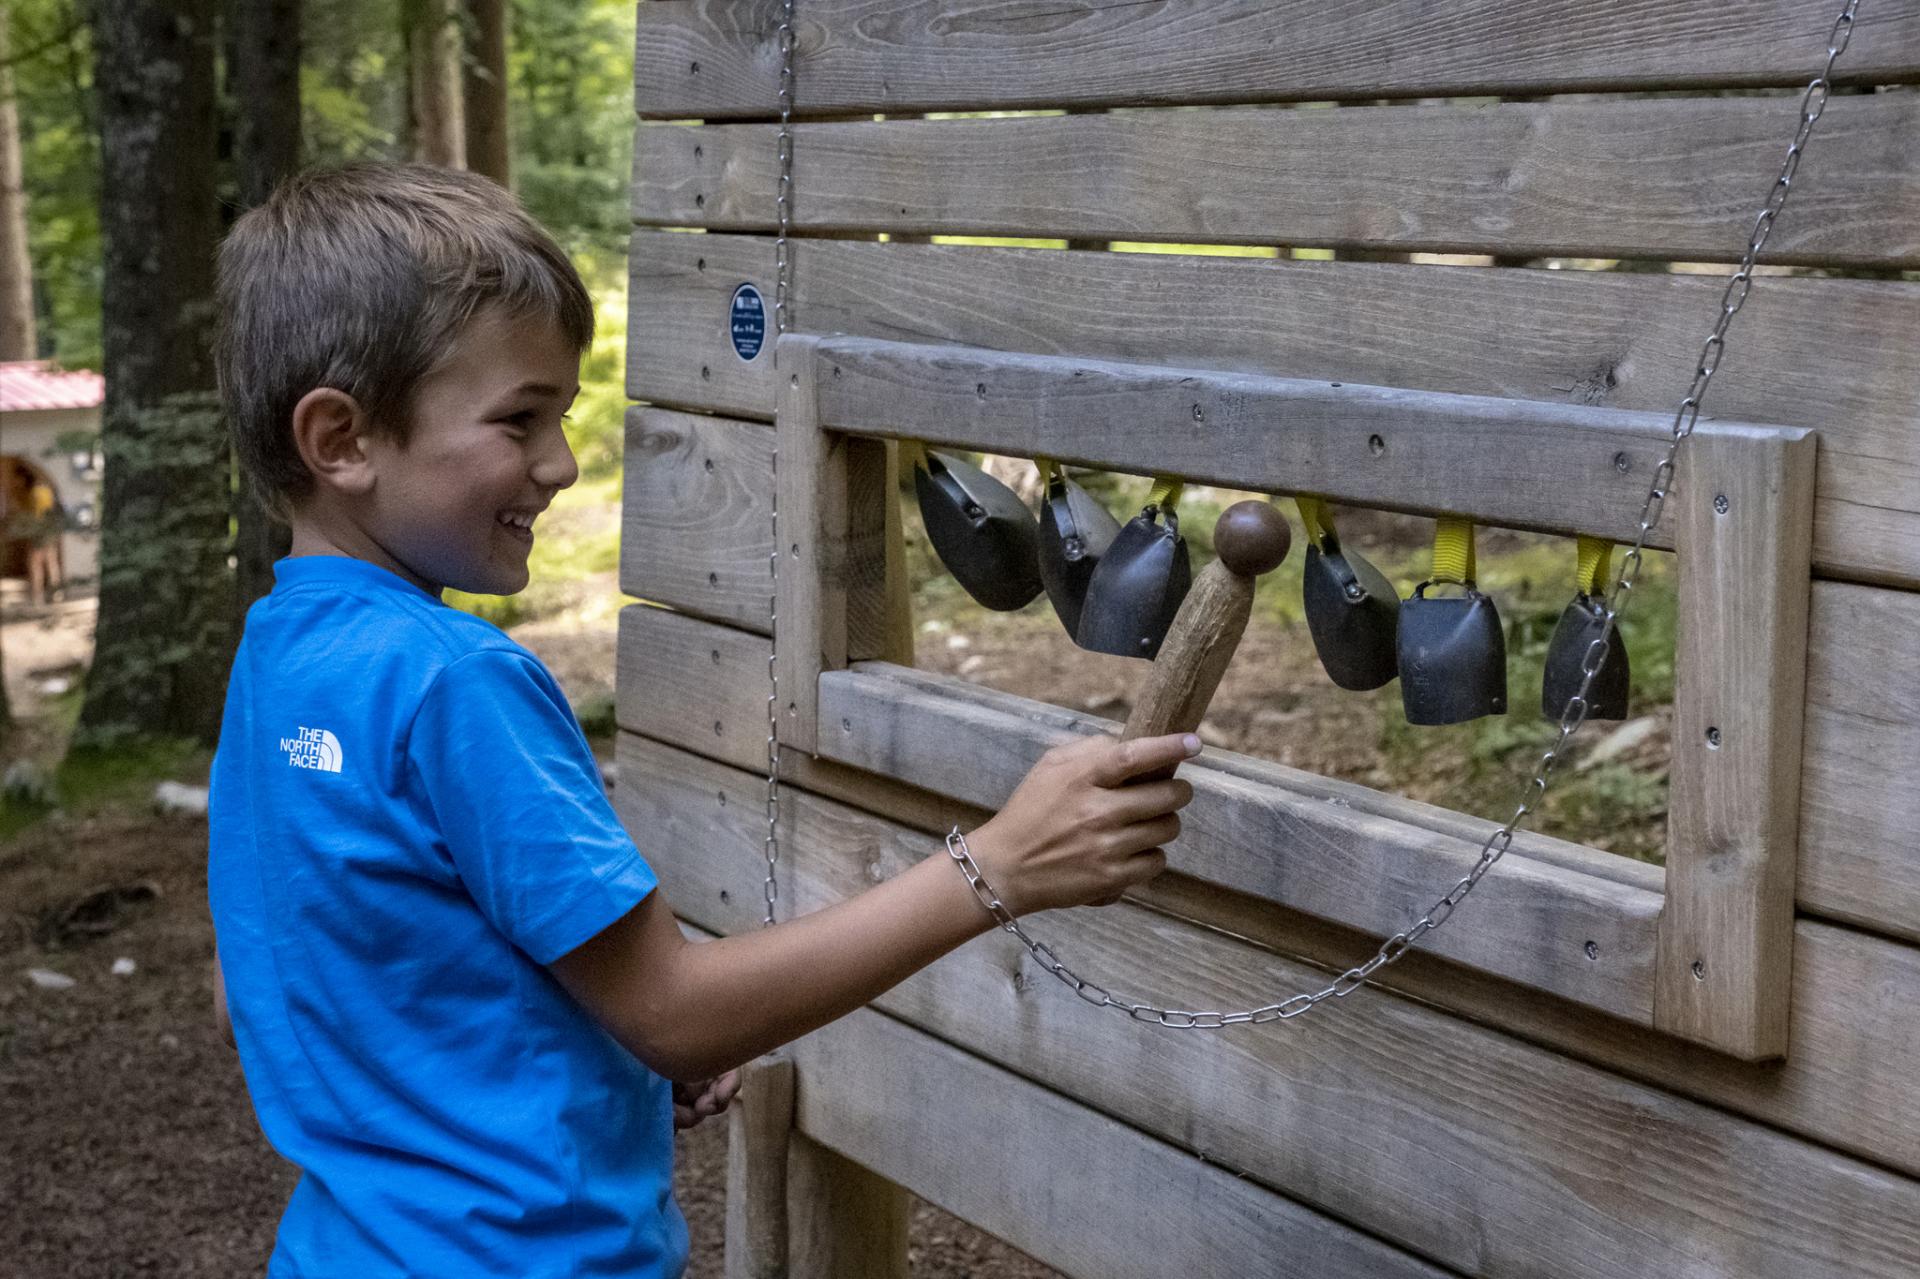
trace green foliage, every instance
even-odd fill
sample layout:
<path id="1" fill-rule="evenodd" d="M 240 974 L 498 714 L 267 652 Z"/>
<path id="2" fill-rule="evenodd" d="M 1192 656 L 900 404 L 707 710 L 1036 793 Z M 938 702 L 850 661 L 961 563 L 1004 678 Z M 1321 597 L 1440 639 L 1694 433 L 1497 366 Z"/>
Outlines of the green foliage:
<path id="1" fill-rule="evenodd" d="M 24 182 L 29 211 L 29 256 L 32 264 L 41 353 L 68 367 L 98 367 L 101 359 L 101 316 L 102 246 L 97 203 L 101 167 L 94 119 L 91 40 L 77 0 L 12 0 L 7 14 L 20 125 Z"/>

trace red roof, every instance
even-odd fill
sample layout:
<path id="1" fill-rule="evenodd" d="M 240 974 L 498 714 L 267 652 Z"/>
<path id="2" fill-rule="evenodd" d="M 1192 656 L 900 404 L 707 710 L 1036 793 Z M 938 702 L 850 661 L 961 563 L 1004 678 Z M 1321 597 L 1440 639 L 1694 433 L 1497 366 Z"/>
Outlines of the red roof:
<path id="1" fill-rule="evenodd" d="M 18 362 L 0 362 L 0 411 L 50 410 L 98 408 L 104 397 L 104 379 L 100 374 L 86 370 L 72 371 L 57 370 L 45 361 L 22 361 Z"/>

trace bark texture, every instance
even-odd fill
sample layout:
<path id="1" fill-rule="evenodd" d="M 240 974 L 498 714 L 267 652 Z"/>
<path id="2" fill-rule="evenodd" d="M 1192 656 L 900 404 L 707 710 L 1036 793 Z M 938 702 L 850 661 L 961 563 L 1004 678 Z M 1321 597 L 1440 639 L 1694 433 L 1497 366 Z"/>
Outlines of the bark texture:
<path id="1" fill-rule="evenodd" d="M 214 315 L 213 266 L 218 224 L 215 193 L 216 134 L 212 0 L 99 0 L 94 21 L 103 163 L 101 221 L 104 242 L 103 337 L 106 381 L 100 591 L 95 653 L 75 744 L 84 748 L 145 734 L 216 739 L 231 651 L 231 579 L 227 563 L 230 474 L 228 439 L 217 404 L 209 342 Z"/>

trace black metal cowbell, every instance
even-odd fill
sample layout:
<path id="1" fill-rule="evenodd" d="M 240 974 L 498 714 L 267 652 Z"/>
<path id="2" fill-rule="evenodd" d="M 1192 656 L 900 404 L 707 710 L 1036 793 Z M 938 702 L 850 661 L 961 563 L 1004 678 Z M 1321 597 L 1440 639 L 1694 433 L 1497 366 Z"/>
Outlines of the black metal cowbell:
<path id="1" fill-rule="evenodd" d="M 1492 599 L 1468 585 L 1459 596 L 1427 596 L 1427 589 L 1437 583 L 1423 582 L 1401 606 L 1398 617 L 1398 660 L 1405 715 L 1414 725 L 1446 725 L 1506 712 L 1505 633 Z"/>
<path id="2" fill-rule="evenodd" d="M 1010 488 L 978 468 L 952 456 L 928 452 L 914 467 L 915 490 L 929 539 L 944 566 L 977 602 L 998 612 L 1021 609 L 1041 593 L 1037 524 L 1031 511 Z"/>
<path id="3" fill-rule="evenodd" d="M 1039 518 L 1038 567 L 1046 592 L 1068 635 L 1077 638 L 1088 588 L 1099 563 L 1121 530 L 1118 522 L 1101 502 L 1072 480 L 1057 473 L 1050 477 Z"/>
<path id="4" fill-rule="evenodd" d="M 1310 634 L 1323 667 L 1337 687 L 1352 691 L 1366 691 L 1384 686 L 1397 675 L 1398 596 L 1391 583 L 1376 567 L 1360 556 L 1344 554 L 1335 535 L 1325 534 L 1307 548 L 1303 570 L 1303 603 Z"/>
<path id="5" fill-rule="evenodd" d="M 1610 641 L 1606 658 L 1599 666 L 1588 690 L 1586 719 L 1623 720 L 1628 712 L 1630 677 L 1629 655 L 1616 625 L 1605 621 L 1603 600 L 1582 591 L 1566 608 L 1558 622 L 1547 651 L 1542 692 L 1542 712 L 1548 719 L 1559 721 L 1584 678 L 1586 653 L 1604 633 Z"/>
<path id="6" fill-rule="evenodd" d="M 1186 543 L 1180 535 L 1178 517 L 1173 511 L 1149 506 L 1120 530 L 1091 576 L 1076 638 L 1081 647 L 1106 654 L 1154 659 L 1191 585 L 1191 569 Z"/>

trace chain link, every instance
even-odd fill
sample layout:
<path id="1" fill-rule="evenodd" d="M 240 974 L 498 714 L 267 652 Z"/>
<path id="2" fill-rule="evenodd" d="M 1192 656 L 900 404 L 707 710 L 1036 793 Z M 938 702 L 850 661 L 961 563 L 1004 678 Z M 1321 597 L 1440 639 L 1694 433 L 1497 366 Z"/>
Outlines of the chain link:
<path id="1" fill-rule="evenodd" d="M 1525 820 L 1544 797 L 1565 746 L 1586 719 L 1590 686 L 1610 653 L 1616 623 L 1633 589 L 1649 536 L 1657 524 L 1676 473 L 1679 449 L 1696 427 L 1702 403 L 1725 350 L 1727 331 L 1751 290 L 1754 265 L 1786 201 L 1804 148 L 1828 101 L 1833 67 L 1850 42 L 1858 0 L 1848 0 L 1830 31 L 1824 68 L 1808 85 L 1801 100 L 1799 124 L 1782 167 L 1753 226 L 1741 262 L 1725 287 L 1715 328 L 1705 342 L 1690 385 L 1674 417 L 1665 453 L 1656 469 L 1641 511 L 1635 540 L 1603 602 L 1604 627 L 1582 657 L 1582 681 L 1562 712 L 1554 741 L 1541 756 L 1509 820 L 1486 838 L 1474 867 L 1412 925 L 1390 936 L 1368 960 L 1343 972 L 1326 987 L 1240 1012 L 1174 1010 L 1129 1000 L 1075 974 L 1046 945 L 1031 938 L 987 885 L 957 825 L 946 838 L 947 849 L 979 900 L 1004 930 L 1016 936 L 1041 967 L 1095 1007 L 1113 1008 L 1138 1021 L 1174 1029 L 1210 1029 L 1291 1019 L 1363 985 L 1376 971 L 1397 961 L 1427 934 L 1440 927 L 1509 848 Z"/>
<path id="2" fill-rule="evenodd" d="M 773 489 L 770 519 L 773 550 L 769 559 L 770 585 L 765 815 L 766 823 L 763 927 L 776 922 L 778 893 L 777 881 L 780 748 L 778 737 L 778 621 L 777 588 L 780 538 L 778 494 L 779 451 L 776 444 L 772 457 Z M 778 228 L 775 246 L 776 271 L 774 317 L 775 343 L 774 365 L 778 367 L 778 337 L 788 330 L 791 277 L 790 245 L 793 145 L 791 119 L 793 104 L 795 37 L 793 20 L 795 0 L 783 0 L 778 36 L 782 66 L 779 89 L 778 180 L 776 207 Z"/>

